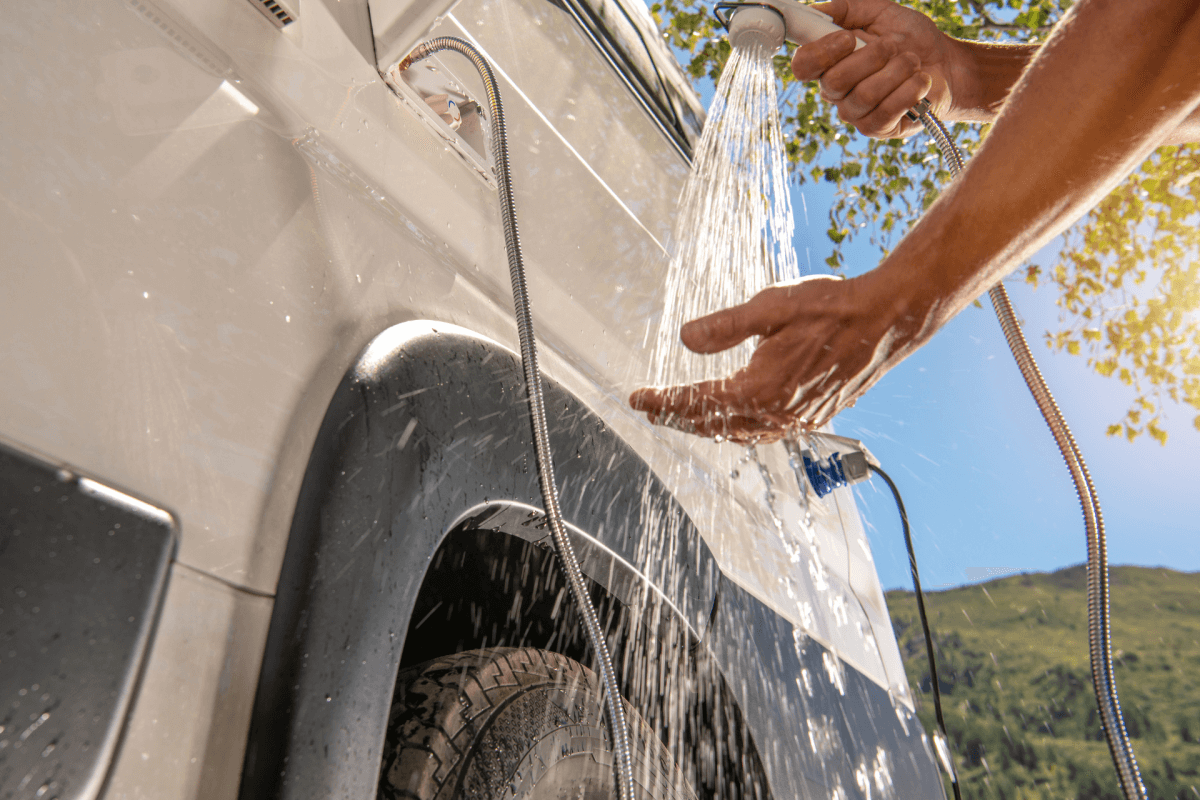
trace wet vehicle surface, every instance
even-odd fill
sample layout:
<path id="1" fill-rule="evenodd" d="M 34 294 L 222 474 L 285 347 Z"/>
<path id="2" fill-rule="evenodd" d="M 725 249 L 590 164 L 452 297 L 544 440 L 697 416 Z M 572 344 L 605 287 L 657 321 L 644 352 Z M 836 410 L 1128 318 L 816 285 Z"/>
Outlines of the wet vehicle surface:
<path id="1" fill-rule="evenodd" d="M 799 483 L 781 446 L 746 449 L 651 428 L 625 406 L 627 389 L 650 373 L 646 335 L 664 300 L 660 261 L 702 113 L 640 4 L 533 0 L 260 4 L 249 0 L 10 4 L 3 14 L 2 223 L 9 285 L 0 300 L 0 433 L 4 446 L 0 578 L 7 650 L 0 665 L 0 797 L 375 797 L 425 769 L 404 753 L 405 699 L 437 676 L 420 666 L 469 651 L 484 655 L 452 662 L 478 676 L 502 674 L 515 658 L 553 683 L 593 658 L 546 545 L 496 199 L 476 78 L 466 64 L 441 55 L 407 78 L 388 70 L 414 43 L 435 34 L 472 40 L 496 66 L 509 116 L 510 147 L 563 509 L 608 635 L 627 704 L 637 715 L 651 796 L 940 797 L 942 785 L 913 703 L 853 498 L 845 489 L 818 500 Z M 597 731 L 583 752 L 603 769 L 606 748 L 587 690 L 552 686 L 527 701 L 569 707 L 564 723 Z M 589 771 L 566 762 L 543 779 L 565 785 Z M 526 730 L 529 753 L 559 740 Z"/>

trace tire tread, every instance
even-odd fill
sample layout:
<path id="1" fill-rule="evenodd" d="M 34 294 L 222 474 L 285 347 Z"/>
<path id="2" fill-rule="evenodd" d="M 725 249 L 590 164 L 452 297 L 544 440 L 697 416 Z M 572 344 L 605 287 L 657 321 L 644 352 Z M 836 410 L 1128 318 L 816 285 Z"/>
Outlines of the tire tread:
<path id="1" fill-rule="evenodd" d="M 472 771 L 471 758 L 480 757 L 494 764 L 495 755 L 475 750 L 489 730 L 489 723 L 511 702 L 518 702 L 539 685 L 571 688 L 577 685 L 599 698 L 601 690 L 595 674 L 583 665 L 561 654 L 530 648 L 495 647 L 440 657 L 398 673 L 378 791 L 381 800 L 451 800 L 459 793 L 464 775 Z M 626 702 L 626 709 L 638 735 L 635 770 L 652 789 L 638 794 L 648 799 L 660 797 L 660 787 L 666 789 L 665 797 L 693 797 L 689 789 L 683 796 L 668 788 L 679 783 L 678 769 L 637 713 Z M 653 739 L 653 750 L 644 752 L 648 736 Z M 492 729 L 491 740 L 503 733 Z M 598 708 L 593 712 L 602 718 L 604 713 Z"/>

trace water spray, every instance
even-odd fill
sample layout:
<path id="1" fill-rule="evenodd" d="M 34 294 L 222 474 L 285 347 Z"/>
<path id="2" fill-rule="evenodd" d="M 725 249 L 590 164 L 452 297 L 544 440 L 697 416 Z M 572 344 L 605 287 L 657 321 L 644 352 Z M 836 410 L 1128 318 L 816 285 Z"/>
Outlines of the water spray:
<path id="1" fill-rule="evenodd" d="M 511 183 L 505 119 L 499 89 L 491 65 L 474 45 L 454 37 L 438 37 L 421 43 L 395 67 L 402 72 L 414 63 L 441 51 L 452 50 L 468 58 L 483 80 L 490 110 L 491 146 L 500 199 L 501 213 L 520 344 L 521 358 L 527 392 L 539 484 L 555 550 L 577 606 L 584 619 L 587 638 L 595 656 L 604 692 L 616 764 L 617 789 L 620 800 L 634 800 L 634 781 L 629 731 L 610 653 L 595 610 L 591 604 L 587 588 L 561 513 L 551 451 L 541 377 Z"/>
<path id="2" fill-rule="evenodd" d="M 1097 495 L 1081 453 L 1039 369 L 1016 318 L 1003 281 L 997 282 L 988 292 L 1007 341 L 1025 381 L 1058 446 L 1075 485 L 1083 513 L 1087 539 L 1088 613 L 1089 651 L 1093 683 L 1102 725 L 1126 800 L 1143 800 L 1147 796 L 1123 720 L 1113 676 L 1111 655 L 1109 598 L 1106 545 L 1103 519 Z M 733 47 L 762 47 L 775 51 L 787 41 L 802 46 L 829 34 L 844 30 L 826 15 L 795 0 L 764 0 L 748 3 L 724 2 L 717 5 L 714 13 L 726 28 Z M 938 147 L 953 177 L 957 177 L 964 167 L 963 156 L 940 120 L 934 115 L 927 100 L 923 100 L 906 114 L 910 119 L 921 122 Z M 826 478 L 836 480 L 839 476 L 834 469 Z M 859 39 L 856 50 L 865 44 Z"/>

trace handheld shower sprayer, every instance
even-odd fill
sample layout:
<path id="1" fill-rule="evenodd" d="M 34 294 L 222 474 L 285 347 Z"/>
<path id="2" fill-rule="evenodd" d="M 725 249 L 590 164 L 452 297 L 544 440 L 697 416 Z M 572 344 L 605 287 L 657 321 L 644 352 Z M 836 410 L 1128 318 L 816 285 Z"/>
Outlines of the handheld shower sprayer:
<path id="1" fill-rule="evenodd" d="M 731 45 L 737 48 L 758 46 L 769 52 L 777 51 L 786 41 L 803 46 L 829 34 L 845 30 L 839 26 L 827 15 L 797 0 L 761 0 L 757 2 L 724 2 L 716 5 L 713 12 L 726 29 Z M 942 140 L 949 136 L 932 114 L 929 102 L 923 98 L 907 115 L 913 122 L 921 122 L 933 137 L 942 151 L 947 152 Z M 865 41 L 856 37 L 855 51 L 865 46 Z"/>
<path id="2" fill-rule="evenodd" d="M 729 39 L 732 46 L 738 49 L 758 47 L 769 53 L 777 51 L 784 43 L 786 36 L 786 25 L 783 16 L 769 7 L 754 5 L 741 6 L 732 16 L 726 24 Z"/>
<path id="3" fill-rule="evenodd" d="M 714 10 L 719 21 L 726 27 L 730 42 L 735 47 L 744 47 L 757 43 L 772 52 L 782 47 L 785 41 L 803 46 L 831 33 L 843 30 L 827 15 L 795 0 L 761 0 L 757 2 L 727 2 L 718 4 Z M 860 38 L 855 49 L 861 48 L 865 43 Z"/>

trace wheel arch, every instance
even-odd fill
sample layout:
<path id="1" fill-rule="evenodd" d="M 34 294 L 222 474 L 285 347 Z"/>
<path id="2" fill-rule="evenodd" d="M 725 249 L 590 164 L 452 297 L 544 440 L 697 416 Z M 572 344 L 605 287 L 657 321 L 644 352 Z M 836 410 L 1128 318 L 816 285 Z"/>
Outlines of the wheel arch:
<path id="1" fill-rule="evenodd" d="M 540 501 L 519 358 L 502 345 L 445 322 L 413 321 L 394 325 L 373 338 L 341 381 L 328 407 L 309 459 L 293 518 L 255 702 L 242 778 L 241 797 L 373 797 L 394 683 L 414 610 L 436 553 L 454 532 L 483 531 L 538 548 L 545 533 L 537 528 Z M 563 507 L 587 574 L 601 596 L 629 608 L 653 607 L 675 619 L 694 645 L 702 638 L 714 606 L 720 572 L 694 526 L 643 461 L 593 413 L 560 386 L 547 379 L 545 388 Z M 653 538 L 640 535 L 647 518 L 660 523 Z"/>

